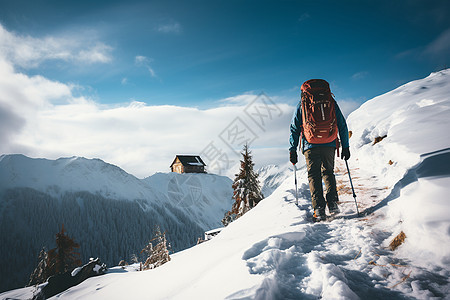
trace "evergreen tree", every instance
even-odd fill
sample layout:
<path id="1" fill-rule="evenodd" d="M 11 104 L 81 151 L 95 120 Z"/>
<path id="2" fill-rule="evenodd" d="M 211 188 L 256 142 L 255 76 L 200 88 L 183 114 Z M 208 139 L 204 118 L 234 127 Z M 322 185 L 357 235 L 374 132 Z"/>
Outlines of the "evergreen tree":
<path id="1" fill-rule="evenodd" d="M 51 276 L 70 271 L 74 268 L 81 265 L 80 254 L 73 249 L 81 247 L 71 238 L 66 235 L 64 231 L 64 226 L 63 224 L 60 232 L 56 234 L 56 241 L 57 247 L 52 249 L 47 252 L 44 247 L 40 252 L 38 259 L 38 265 L 30 276 L 30 280 L 28 286 L 44 283 Z"/>
<path id="2" fill-rule="evenodd" d="M 247 144 L 245 143 L 242 154 L 242 159 L 240 162 L 240 172 L 234 176 L 236 176 L 232 185 L 233 191 L 233 198 L 235 201 L 232 206 L 231 211 L 227 212 L 222 222 L 225 226 L 235 219 L 240 217 L 259 203 L 264 197 L 260 189 L 258 177 L 258 174 L 253 171 L 254 164 L 252 160 L 251 152 Z"/>
<path id="3" fill-rule="evenodd" d="M 27 286 L 30 286 L 39 284 L 45 282 L 49 276 L 48 275 L 47 260 L 48 262 L 48 254 L 44 247 L 42 249 L 39 254 L 38 259 L 38 264 L 34 271 L 33 272 L 30 277 L 30 280 Z"/>
<path id="4" fill-rule="evenodd" d="M 72 270 L 72 269 L 81 265 L 80 255 L 77 251 L 76 253 L 74 248 L 78 248 L 81 246 L 71 238 L 65 234 L 64 230 L 64 226 L 63 224 L 60 232 L 56 234 L 56 241 L 57 247 L 52 249 L 48 252 L 47 267 L 49 276 L 56 274 L 64 273 Z"/>
<path id="5" fill-rule="evenodd" d="M 160 266 L 166 262 L 170 261 L 169 251 L 170 245 L 168 247 L 166 238 L 165 233 L 161 233 L 160 227 L 156 226 L 154 233 L 154 237 L 149 242 L 141 252 L 147 254 L 148 257 L 143 265 L 143 269 L 153 269 Z M 152 244 L 155 243 L 155 245 Z"/>

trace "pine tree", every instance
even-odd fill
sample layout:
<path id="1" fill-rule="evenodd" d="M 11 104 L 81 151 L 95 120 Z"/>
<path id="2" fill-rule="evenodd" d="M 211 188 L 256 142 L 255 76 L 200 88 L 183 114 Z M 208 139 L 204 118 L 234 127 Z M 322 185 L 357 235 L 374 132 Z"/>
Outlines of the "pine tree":
<path id="1" fill-rule="evenodd" d="M 34 271 L 33 272 L 30 277 L 30 280 L 27 286 L 30 286 L 39 284 L 45 282 L 49 276 L 48 275 L 47 260 L 48 262 L 48 254 L 44 247 L 42 248 L 39 254 L 38 259 L 38 264 Z"/>
<path id="2" fill-rule="evenodd" d="M 74 268 L 81 265 L 80 254 L 73 249 L 81 247 L 71 238 L 66 235 L 64 231 L 64 226 L 63 224 L 60 232 L 56 234 L 56 241 L 57 247 L 52 249 L 47 252 L 44 247 L 40 252 L 38 259 L 38 265 L 31 275 L 28 286 L 44 283 L 51 276 L 70 271 Z"/>
<path id="3" fill-rule="evenodd" d="M 170 245 L 168 247 L 166 238 L 165 233 L 161 233 L 160 227 L 156 226 L 154 233 L 154 236 L 144 248 L 141 252 L 147 254 L 148 257 L 143 265 L 143 269 L 153 269 L 160 266 L 166 262 L 170 261 L 169 251 Z M 152 244 L 155 243 L 155 245 Z"/>
<path id="4" fill-rule="evenodd" d="M 78 248 L 81 246 L 71 238 L 65 234 L 64 230 L 64 224 L 60 232 L 56 234 L 56 241 L 57 247 L 50 250 L 48 253 L 47 265 L 48 269 L 48 276 L 56 274 L 64 273 L 70 271 L 74 268 L 81 265 L 80 255 L 77 251 L 76 253 L 74 248 Z"/>
<path id="5" fill-rule="evenodd" d="M 240 217 L 259 203 L 264 197 L 260 189 L 258 175 L 253 169 L 254 165 L 252 158 L 251 153 L 247 144 L 245 143 L 242 154 L 242 159 L 240 162 L 240 172 L 234 176 L 236 176 L 232 185 L 234 192 L 232 197 L 235 201 L 232 206 L 232 208 L 225 216 L 222 222 L 225 226 L 235 219 Z"/>

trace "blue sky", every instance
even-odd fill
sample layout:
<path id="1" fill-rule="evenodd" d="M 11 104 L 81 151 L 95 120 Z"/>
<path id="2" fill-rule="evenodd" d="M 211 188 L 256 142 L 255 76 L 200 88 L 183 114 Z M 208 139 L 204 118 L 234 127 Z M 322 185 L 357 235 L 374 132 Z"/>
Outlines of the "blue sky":
<path id="1" fill-rule="evenodd" d="M 291 102 L 296 101 L 301 83 L 310 78 L 317 77 L 329 79 L 337 98 L 362 102 L 392 89 L 403 83 L 426 76 L 431 72 L 448 67 L 450 58 L 450 3 L 446 1 L 42 1 L 0 0 L 0 22 L 6 30 L 22 37 L 44 38 L 49 36 L 79 39 L 83 37 L 87 43 L 101 43 L 108 58 L 106 62 L 84 63 L 63 63 L 55 59 L 48 59 L 33 67 L 22 65 L 22 71 L 30 75 L 38 74 L 50 79 L 80 85 L 81 92 L 101 103 L 120 103 L 135 100 L 154 105 L 169 104 L 205 108 L 214 106 L 216 100 L 249 92 L 265 92 L 269 95 L 284 97 Z"/>
<path id="2" fill-rule="evenodd" d="M 78 156 L 101 159 L 114 164 L 139 177 L 144 177 L 156 172 L 167 172 L 175 154 L 202 154 L 215 149 L 217 155 L 209 158 L 202 156 L 210 171 L 216 166 L 216 173 L 224 174 L 238 164 L 241 141 L 250 140 L 256 166 L 288 163 L 289 124 L 299 97 L 299 88 L 304 81 L 313 78 L 323 78 L 329 81 L 342 111 L 347 115 L 362 103 L 412 80 L 424 78 L 432 72 L 450 67 L 450 1 L 232 1 L 46 1 L 0 0 L 0 154 L 19 153 L 34 157 L 51 158 Z M 267 120 L 253 114 L 259 110 L 272 113 Z M 246 134 L 238 139 L 230 133 L 235 129 Z M 262 92 L 274 102 L 255 97 Z"/>

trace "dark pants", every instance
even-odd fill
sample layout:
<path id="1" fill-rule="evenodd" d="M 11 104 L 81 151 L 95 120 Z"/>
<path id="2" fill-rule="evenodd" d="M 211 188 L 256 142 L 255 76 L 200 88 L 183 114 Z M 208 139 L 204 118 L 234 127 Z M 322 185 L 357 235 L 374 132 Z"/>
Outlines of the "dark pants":
<path id="1" fill-rule="evenodd" d="M 330 203 L 339 201 L 336 188 L 336 181 L 334 173 L 334 165 L 335 147 L 314 147 L 304 152 L 308 174 L 309 185 L 312 199 L 312 203 L 313 209 L 325 209 L 326 203 L 330 204 Z M 326 201 L 323 194 L 322 179 L 325 185 Z"/>

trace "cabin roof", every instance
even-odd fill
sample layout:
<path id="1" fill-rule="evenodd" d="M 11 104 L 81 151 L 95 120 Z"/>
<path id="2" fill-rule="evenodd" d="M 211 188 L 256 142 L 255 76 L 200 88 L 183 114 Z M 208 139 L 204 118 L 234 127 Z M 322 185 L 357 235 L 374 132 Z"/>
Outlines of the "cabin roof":
<path id="1" fill-rule="evenodd" d="M 190 155 L 176 155 L 176 156 L 171 165 L 169 166 L 172 167 L 178 157 L 183 166 L 206 166 L 206 165 L 203 161 L 200 156 Z"/>

